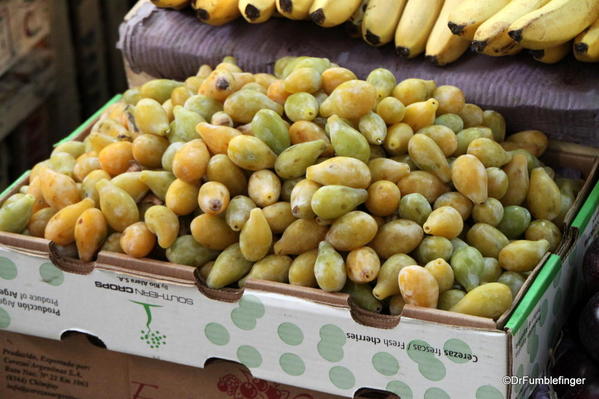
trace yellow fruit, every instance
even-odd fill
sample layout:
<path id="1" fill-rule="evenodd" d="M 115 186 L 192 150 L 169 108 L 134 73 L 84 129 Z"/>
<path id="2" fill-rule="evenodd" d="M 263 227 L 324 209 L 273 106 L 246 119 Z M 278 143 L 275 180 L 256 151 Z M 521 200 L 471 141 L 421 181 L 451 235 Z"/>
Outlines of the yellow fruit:
<path id="1" fill-rule="evenodd" d="M 124 253 L 136 258 L 142 258 L 148 255 L 154 247 L 156 242 L 156 237 L 147 227 L 144 222 L 137 222 L 132 224 L 125 229 L 120 239 L 120 245 Z"/>
<path id="2" fill-rule="evenodd" d="M 200 208 L 204 213 L 217 215 L 223 213 L 228 206 L 230 198 L 229 192 L 227 188 L 224 184 L 217 182 L 206 182 L 200 187 L 198 195 L 198 203 Z"/>
<path id="3" fill-rule="evenodd" d="M 106 220 L 104 216 L 100 210 L 96 208 L 89 208 L 80 215 L 75 225 L 74 233 L 74 237 L 77 247 L 79 258 L 84 261 L 91 261 L 96 252 L 100 249 L 108 233 L 108 228 Z"/>
<path id="4" fill-rule="evenodd" d="M 68 245 L 75 241 L 75 227 L 80 216 L 86 210 L 94 207 L 94 201 L 88 197 L 79 202 L 65 207 L 52 216 L 48 222 L 45 229 L 44 238 L 52 241 L 59 245 Z"/>

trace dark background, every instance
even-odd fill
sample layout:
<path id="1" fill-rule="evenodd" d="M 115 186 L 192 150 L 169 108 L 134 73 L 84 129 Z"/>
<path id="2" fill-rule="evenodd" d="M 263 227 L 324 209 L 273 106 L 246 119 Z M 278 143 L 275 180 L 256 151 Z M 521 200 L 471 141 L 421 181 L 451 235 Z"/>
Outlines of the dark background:
<path id="1" fill-rule="evenodd" d="M 135 0 L 0 0 L 0 191 L 25 171 L 48 156 L 54 143 L 70 132 L 115 94 L 124 91 L 127 87 L 121 52 L 114 47 L 118 37 L 118 28 L 128 10 L 135 4 Z"/>

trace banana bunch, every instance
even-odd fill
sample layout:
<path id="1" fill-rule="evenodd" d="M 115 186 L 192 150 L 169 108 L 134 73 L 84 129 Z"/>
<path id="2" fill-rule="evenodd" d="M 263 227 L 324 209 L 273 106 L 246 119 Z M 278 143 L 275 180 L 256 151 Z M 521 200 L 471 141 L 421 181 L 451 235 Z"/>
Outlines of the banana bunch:
<path id="1" fill-rule="evenodd" d="M 453 33 L 472 41 L 472 49 L 477 52 L 492 56 L 503 56 L 515 54 L 527 48 L 535 60 L 550 64 L 557 63 L 573 51 L 576 58 L 584 62 L 599 62 L 599 0 L 513 0 L 506 2 L 502 0 L 465 0 L 450 14 L 448 25 Z M 488 10 L 493 10 L 492 15 Z"/>
<path id="2" fill-rule="evenodd" d="M 442 66 L 456 61 L 469 49 L 492 57 L 513 55 L 527 49 L 535 60 L 550 64 L 557 63 L 572 52 L 580 62 L 599 62 L 599 0 L 322 0 L 151 0 L 157 7 L 179 9 L 191 5 L 200 21 L 213 25 L 223 25 L 241 16 L 250 23 L 264 23 L 274 16 L 295 20 L 310 20 L 319 26 L 327 28 L 344 25 L 350 37 L 363 39 L 367 44 L 377 47 L 393 42 L 398 55 L 407 58 L 413 58 L 423 53 L 433 64 Z"/>

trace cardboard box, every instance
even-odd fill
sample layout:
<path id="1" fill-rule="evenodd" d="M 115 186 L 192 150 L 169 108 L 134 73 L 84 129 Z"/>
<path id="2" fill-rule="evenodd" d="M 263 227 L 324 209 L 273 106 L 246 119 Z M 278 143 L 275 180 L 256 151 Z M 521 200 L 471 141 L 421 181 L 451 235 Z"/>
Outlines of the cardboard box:
<path id="1" fill-rule="evenodd" d="M 516 398 L 531 389 L 506 385 L 501 381 L 505 375 L 541 375 L 547 362 L 547 354 L 566 317 L 557 291 L 566 287 L 564 279 L 575 271 L 576 265 L 564 267 L 561 274 L 553 273 L 556 265 L 571 254 L 584 252 L 587 240 L 572 240 L 580 231 L 572 224 L 565 234 L 559 250 L 536 268 L 510 310 L 497 321 L 437 310 L 406 306 L 400 317 L 368 313 L 352 305 L 345 294 L 329 294 L 322 291 L 263 281 L 248 281 L 244 290 L 212 290 L 204 286 L 192 267 L 145 259 L 133 259 L 120 254 L 101 252 L 96 262 L 86 263 L 64 256 L 46 240 L 7 233 L 0 233 L 0 328 L 58 340 L 65 331 L 83 331 L 97 336 L 112 350 L 203 368 L 209 359 L 216 358 L 240 362 L 249 368 L 253 376 L 293 386 L 301 386 L 349 398 L 364 388 L 390 391 L 405 399 L 422 397 L 483 398 Z M 597 215 L 597 195 L 592 195 L 582 204 L 596 182 L 597 160 L 595 153 L 586 154 L 580 147 L 563 148 L 558 145 L 547 152 L 546 161 L 584 171 L 586 182 L 567 220 L 577 220 L 575 213 Z M 83 137 L 93 122 L 93 118 L 71 135 Z M 26 175 L 11 190 L 26 182 Z"/>
<path id="2" fill-rule="evenodd" d="M 341 399 L 334 396 L 253 378 L 245 367 L 231 362 L 212 361 L 204 370 L 110 351 L 93 345 L 85 334 L 70 334 L 60 342 L 6 332 L 0 332 L 0 397 L 10 399 L 40 399 L 45 398 L 78 399 L 162 399 L 172 398 L 195 399 Z"/>

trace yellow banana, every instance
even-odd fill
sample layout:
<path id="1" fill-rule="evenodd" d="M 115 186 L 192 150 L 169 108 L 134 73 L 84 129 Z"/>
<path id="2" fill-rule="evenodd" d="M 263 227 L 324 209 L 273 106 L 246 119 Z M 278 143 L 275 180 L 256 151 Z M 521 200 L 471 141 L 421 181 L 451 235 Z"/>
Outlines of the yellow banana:
<path id="1" fill-rule="evenodd" d="M 510 25 L 509 32 L 510 37 L 521 44 L 524 48 L 533 49 L 544 49 L 558 46 L 574 38 L 581 32 L 592 24 L 599 16 L 599 0 L 552 0 L 544 6 L 523 16 Z"/>
<path id="2" fill-rule="evenodd" d="M 574 55 L 579 61 L 588 62 L 599 62 L 599 18 L 587 29 L 579 34 L 574 41 Z"/>
<path id="3" fill-rule="evenodd" d="M 443 5 L 443 0 L 408 0 L 396 30 L 395 35 L 395 40 L 396 52 L 400 55 L 408 58 L 412 58 L 424 52 L 427 40 L 438 17 Z"/>
<path id="4" fill-rule="evenodd" d="M 262 23 L 267 21 L 273 14 L 275 10 L 275 0 L 239 0 L 238 8 L 244 18 L 247 21 L 251 23 Z"/>
<path id="5" fill-rule="evenodd" d="M 511 24 L 519 18 L 545 5 L 550 0 L 513 0 L 498 12 L 479 26 L 475 33 L 472 48 L 477 52 L 492 56 L 510 55 L 519 52 L 522 47 L 508 35 L 508 29 Z"/>
<path id="6" fill-rule="evenodd" d="M 279 13 L 283 16 L 289 19 L 296 20 L 303 20 L 308 18 L 310 8 L 314 0 L 276 0 L 276 7 Z"/>
<path id="7" fill-rule="evenodd" d="M 362 24 L 366 9 L 370 0 L 362 0 L 359 6 L 349 19 L 345 24 L 346 30 L 349 35 L 354 38 L 359 38 L 362 36 L 361 29 Z"/>
<path id="8" fill-rule="evenodd" d="M 373 46 L 381 46 L 391 41 L 398 25 L 406 0 L 370 0 L 367 5 L 361 28 L 363 39 L 369 44 Z"/>
<path id="9" fill-rule="evenodd" d="M 177 10 L 178 10 L 182 9 L 186 7 L 190 4 L 190 0 L 151 0 L 154 5 L 160 8 L 171 8 Z"/>
<path id="10" fill-rule="evenodd" d="M 196 15 L 200 21 L 208 24 L 217 26 L 225 24 L 234 20 L 240 16 L 238 5 L 238 0 L 193 0 L 192 6 L 196 11 Z"/>
<path id="11" fill-rule="evenodd" d="M 461 36 L 465 39 L 472 40 L 477 29 L 480 25 L 499 11 L 511 0 L 464 0 L 457 8 L 450 12 L 448 24 L 451 31 L 455 34 Z"/>
<path id="12" fill-rule="evenodd" d="M 572 46 L 571 42 L 566 42 L 555 47 L 539 50 L 529 50 L 533 58 L 538 61 L 547 64 L 554 64 L 560 61 L 564 58 L 570 53 Z"/>
<path id="13" fill-rule="evenodd" d="M 440 66 L 454 62 L 468 49 L 470 42 L 452 33 L 448 27 L 448 19 L 450 12 L 454 10 L 463 0 L 445 0 L 443 7 L 431 32 L 426 43 L 425 56 L 433 63 Z"/>
<path id="14" fill-rule="evenodd" d="M 311 6 L 309 12 L 311 20 L 318 25 L 324 27 L 331 27 L 339 25 L 347 21 L 353 14 L 360 5 L 361 0 L 315 0 Z"/>
<path id="15" fill-rule="evenodd" d="M 513 40 L 505 32 L 505 37 L 500 38 L 493 43 L 497 45 L 497 47 L 492 46 L 487 46 L 480 52 L 479 49 L 474 43 L 470 47 L 475 51 L 490 56 L 497 57 L 515 55 L 519 53 L 523 50 L 523 47 Z"/>

